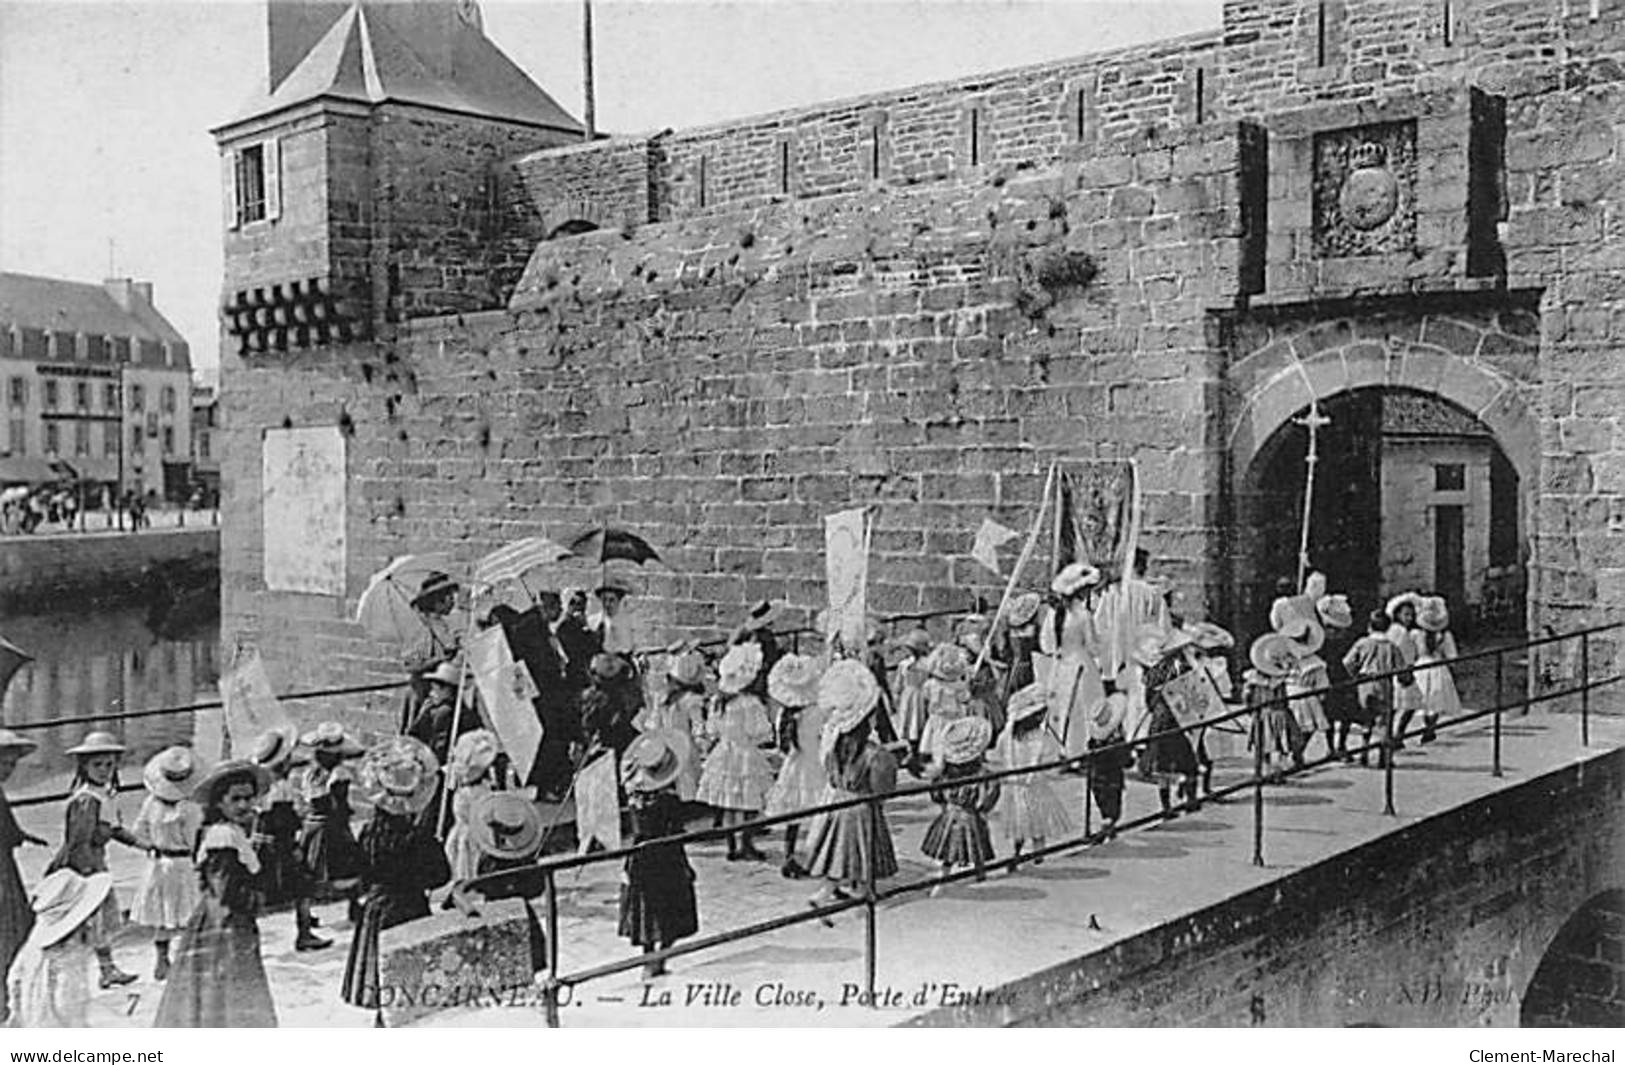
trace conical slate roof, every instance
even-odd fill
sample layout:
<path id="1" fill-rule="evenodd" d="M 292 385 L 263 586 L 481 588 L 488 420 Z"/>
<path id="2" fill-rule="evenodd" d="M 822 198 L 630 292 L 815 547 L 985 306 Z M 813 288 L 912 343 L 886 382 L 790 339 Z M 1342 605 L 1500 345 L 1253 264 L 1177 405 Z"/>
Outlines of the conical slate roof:
<path id="1" fill-rule="evenodd" d="M 499 50 L 481 31 L 478 18 L 465 15 L 468 6 L 437 2 L 358 2 L 330 6 L 337 19 L 278 82 L 274 68 L 269 93 L 256 98 L 222 128 L 318 98 L 332 98 L 372 104 L 393 100 L 579 133 L 584 127 Z M 273 20 L 272 36 L 279 31 Z"/>

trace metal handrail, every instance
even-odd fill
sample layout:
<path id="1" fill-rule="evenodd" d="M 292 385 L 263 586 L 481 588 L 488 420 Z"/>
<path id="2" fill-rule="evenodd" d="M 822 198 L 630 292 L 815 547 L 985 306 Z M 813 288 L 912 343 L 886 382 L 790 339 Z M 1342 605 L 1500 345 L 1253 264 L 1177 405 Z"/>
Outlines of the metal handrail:
<path id="1" fill-rule="evenodd" d="M 1497 659 L 1495 705 L 1432 723 L 1439 730 L 1495 716 L 1495 776 L 1500 776 L 1500 718 L 1503 712 L 1580 694 L 1583 744 L 1589 741 L 1589 692 L 1624 680 L 1619 674 L 1593 682 L 1590 676 L 1589 640 L 1593 635 L 1625 628 L 1623 622 L 1606 624 L 1375 675 L 1362 676 L 1306 692 L 1283 695 L 1194 724 L 1097 747 L 1087 752 L 1028 767 L 1003 769 L 951 782 L 957 788 L 1080 766 L 1089 771 L 1098 757 L 1130 750 L 1163 736 L 1201 732 L 1229 721 L 1250 718 L 1255 765 L 1252 777 L 1114 826 L 1113 835 L 1162 822 L 1169 815 L 1206 802 L 1215 802 L 1251 788 L 1255 794 L 1254 863 L 1262 866 L 1263 788 L 1267 782 L 1287 779 L 1335 760 L 1375 750 L 1385 753 L 1385 814 L 1393 815 L 1394 751 L 1414 730 L 1395 736 L 1391 707 L 1384 732 L 1375 741 L 1266 774 L 1263 767 L 1266 743 L 1263 714 L 1270 708 L 1290 709 L 1296 700 L 1318 697 L 1427 670 L 1492 657 Z M 541 981 L 548 1025 L 559 1025 L 559 991 L 584 983 L 861 907 L 866 911 L 865 968 L 869 1002 L 874 1002 L 877 904 L 913 892 L 952 883 L 1096 843 L 1100 838 L 1087 828 L 1091 789 L 1085 784 L 1085 827 L 1083 835 L 987 863 L 878 890 L 872 877 L 864 893 L 678 944 L 569 973 L 559 973 L 557 875 L 564 871 L 625 858 L 655 847 L 713 841 L 745 830 L 756 831 L 857 807 L 883 807 L 886 802 L 940 790 L 939 782 L 923 782 L 884 794 L 861 796 L 749 822 L 746 826 L 697 830 L 595 853 L 540 860 L 533 866 L 475 877 L 458 886 L 493 898 L 545 896 L 547 909 L 547 976 Z M 1509 703 L 1504 699 L 1502 662 L 1507 654 L 1574 639 L 1582 640 L 1579 686 L 1533 695 L 1526 692 Z"/>

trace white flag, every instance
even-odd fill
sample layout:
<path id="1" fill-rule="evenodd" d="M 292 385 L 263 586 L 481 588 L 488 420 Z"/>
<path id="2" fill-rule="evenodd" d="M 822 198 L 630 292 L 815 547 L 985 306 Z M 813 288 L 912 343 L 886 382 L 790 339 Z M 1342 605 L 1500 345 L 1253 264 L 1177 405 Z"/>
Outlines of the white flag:
<path id="1" fill-rule="evenodd" d="M 495 626 L 473 637 L 467 644 L 468 662 L 485 708 L 488 722 L 497 736 L 521 780 L 529 778 L 543 735 L 543 729 L 533 703 L 538 691 L 527 667 L 513 658 L 504 630 Z"/>
<path id="2" fill-rule="evenodd" d="M 277 700 L 257 649 L 245 649 L 236 667 L 221 679 L 220 688 L 224 706 L 226 731 L 233 756 L 245 758 L 257 737 L 268 730 L 290 724 L 290 718 Z"/>
<path id="3" fill-rule="evenodd" d="M 858 508 L 826 516 L 826 569 L 829 607 L 826 616 L 826 635 L 839 636 L 848 649 L 855 650 L 864 647 L 867 624 L 868 523 L 866 508 Z"/>
<path id="4" fill-rule="evenodd" d="M 970 553 L 972 558 L 997 575 L 1003 576 L 996 552 L 1000 546 L 1020 536 L 1018 532 L 989 519 L 984 519 L 976 535 L 974 545 Z"/>
<path id="5" fill-rule="evenodd" d="M 595 839 L 610 851 L 622 847 L 617 775 L 617 760 L 612 752 L 600 756 L 579 772 L 575 784 L 576 822 L 580 853 L 586 853 Z"/>

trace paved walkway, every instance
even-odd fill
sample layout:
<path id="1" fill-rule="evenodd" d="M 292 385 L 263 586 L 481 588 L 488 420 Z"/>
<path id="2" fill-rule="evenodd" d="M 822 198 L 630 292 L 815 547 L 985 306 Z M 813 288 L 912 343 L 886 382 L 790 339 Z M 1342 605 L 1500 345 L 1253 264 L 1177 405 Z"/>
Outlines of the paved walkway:
<path id="1" fill-rule="evenodd" d="M 562 1014 L 565 1026 L 890 1025 L 943 1003 L 944 997 L 989 988 L 1104 947 L 1444 810 L 1625 744 L 1625 718 L 1593 716 L 1591 748 L 1579 747 L 1577 717 L 1536 713 L 1504 726 L 1504 780 L 1490 776 L 1490 723 L 1453 730 L 1434 744 L 1404 751 L 1396 775 L 1397 818 L 1382 815 L 1383 776 L 1372 768 L 1329 766 L 1267 790 L 1265 869 L 1251 865 L 1251 793 L 1006 876 L 948 887 L 935 899 L 915 892 L 883 905 L 878 916 L 878 986 L 894 1003 L 877 1010 L 843 1002 L 864 979 L 862 910 L 840 916 L 833 930 L 811 922 L 674 961 L 671 975 L 646 986 L 636 972 L 586 985 Z M 336 945 L 318 954 L 295 954 L 291 913 L 261 919 L 264 957 L 281 1021 L 288 1026 L 368 1026 L 372 1015 L 343 1005 L 337 997 L 349 931 L 341 905 L 317 909 Z M 708 934 L 800 910 L 813 887 L 779 877 L 776 863 L 728 863 L 719 843 L 690 849 L 698 875 L 702 932 Z M 629 946 L 614 936 L 619 867 L 607 862 L 561 879 L 561 964 L 565 972 L 628 955 Z M 99 1026 L 150 1025 L 161 992 L 150 978 L 151 952 L 142 933 L 132 932 L 118 951 L 119 961 L 144 977 L 126 989 L 96 995 L 93 1022 Z M 918 847 L 933 810 L 924 798 L 895 803 L 891 819 L 903 868 L 894 884 L 916 880 L 933 872 Z M 424 1019 L 425 1026 L 540 1026 L 538 1005 L 453 1010 Z M 109 857 L 126 902 L 139 873 L 140 857 L 115 845 Z M 60 808 L 20 810 L 26 829 L 58 838 Z M 1155 789 L 1131 782 L 1126 816 L 1141 816 L 1156 809 Z M 37 879 L 49 855 L 42 847 L 19 852 L 27 882 Z M 1222 761 L 1215 782 L 1240 781 L 1251 772 L 1244 758 Z M 1073 809 L 1081 809 L 1080 783 L 1070 779 L 1059 786 Z M 126 819 L 133 817 L 137 795 L 123 798 Z M 1617 694 L 1597 703 L 1620 709 Z M 777 857 L 779 840 L 764 841 Z"/>
<path id="2" fill-rule="evenodd" d="M 183 529 L 218 528 L 219 522 L 218 512 L 211 510 L 194 511 L 161 510 L 146 512 L 151 522 L 135 534 L 129 527 L 130 519 L 125 514 L 123 530 L 118 527 L 116 515 L 110 525 L 106 512 L 93 511 L 86 514 L 83 529 L 77 521 L 71 528 L 55 523 L 41 524 L 31 533 L 0 530 L 0 539 L 30 540 L 45 537 L 75 537 L 147 535 Z"/>

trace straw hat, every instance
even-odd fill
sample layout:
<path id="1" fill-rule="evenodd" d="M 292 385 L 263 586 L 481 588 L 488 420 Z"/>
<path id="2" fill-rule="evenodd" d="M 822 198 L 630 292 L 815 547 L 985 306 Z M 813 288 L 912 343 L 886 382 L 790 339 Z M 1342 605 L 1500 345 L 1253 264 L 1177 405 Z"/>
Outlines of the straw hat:
<path id="1" fill-rule="evenodd" d="M 390 813 L 412 816 L 424 809 L 431 800 L 436 788 L 439 766 L 436 757 L 426 745 L 412 737 L 394 736 L 368 751 L 362 760 L 357 775 L 361 788 L 374 805 Z"/>
<path id="2" fill-rule="evenodd" d="M 251 760 L 273 772 L 294 761 L 299 742 L 297 730 L 290 722 L 274 727 L 259 735 L 250 748 L 249 756 Z"/>
<path id="3" fill-rule="evenodd" d="M 300 743 L 314 752 L 346 758 L 358 757 L 364 753 L 365 749 L 345 731 L 339 722 L 327 721 L 300 736 Z"/>
<path id="4" fill-rule="evenodd" d="M 1272 603 L 1269 615 L 1269 624 L 1274 631 L 1281 631 L 1294 617 L 1303 617 L 1314 618 L 1314 601 L 1306 596 L 1298 595 L 1277 598 Z"/>
<path id="5" fill-rule="evenodd" d="M 481 853 L 499 860 L 520 861 L 533 857 L 542 846 L 544 831 L 542 818 L 535 804 L 517 791 L 494 791 L 481 796 L 469 807 L 465 828 L 469 839 Z"/>
<path id="6" fill-rule="evenodd" d="M 1288 620 L 1278 634 L 1289 640 L 1297 657 L 1303 658 L 1318 652 L 1323 645 L 1325 636 L 1324 629 L 1317 620 L 1300 616 L 1296 616 Z"/>
<path id="7" fill-rule="evenodd" d="M 1193 642 L 1192 637 L 1182 629 L 1163 630 L 1153 627 L 1143 627 L 1138 634 L 1134 651 L 1134 658 L 1143 668 L 1152 668 L 1169 655 L 1174 653 Z"/>
<path id="8" fill-rule="evenodd" d="M 35 749 L 38 745 L 35 741 L 9 729 L 0 728 L 0 753 L 8 751 L 15 751 L 25 753 Z"/>
<path id="9" fill-rule="evenodd" d="M 780 658 L 769 672 L 767 684 L 769 696 L 781 705 L 787 707 L 803 707 L 811 705 L 817 701 L 820 670 L 818 662 L 813 658 L 796 654 L 789 654 Z"/>
<path id="10" fill-rule="evenodd" d="M 1126 717 L 1128 703 L 1126 694 L 1115 692 L 1106 697 L 1104 701 L 1092 708 L 1086 715 L 1087 734 L 1090 739 L 1103 742 L 1109 739 L 1123 727 Z"/>
<path id="11" fill-rule="evenodd" d="M 675 654 L 667 663 L 667 677 L 675 684 L 685 688 L 696 689 L 703 688 L 706 665 L 703 655 L 694 650 L 686 650 L 681 653 Z"/>
<path id="12" fill-rule="evenodd" d="M 1235 645 L 1234 637 L 1225 629 L 1211 622 L 1201 621 L 1186 624 L 1185 630 L 1194 645 L 1199 649 L 1205 651 L 1216 651 L 1228 649 Z"/>
<path id="13" fill-rule="evenodd" d="M 1346 595 L 1326 595 L 1316 602 L 1316 612 L 1320 621 L 1324 626 L 1344 629 L 1352 627 L 1353 621 L 1352 612 Z"/>
<path id="14" fill-rule="evenodd" d="M 1396 615 L 1399 608 L 1408 603 L 1414 608 L 1419 610 L 1423 599 L 1417 592 L 1407 591 L 1394 596 L 1387 603 L 1385 610 L 1391 621 L 1397 620 Z"/>
<path id="15" fill-rule="evenodd" d="M 623 585 L 611 582 L 607 582 L 593 590 L 593 595 L 602 600 L 606 593 L 617 595 L 623 599 L 631 597 L 631 591 Z"/>
<path id="16" fill-rule="evenodd" d="M 127 749 L 113 734 L 103 731 L 92 731 L 75 747 L 67 749 L 66 754 L 78 757 L 86 757 L 105 754 L 123 754 Z"/>
<path id="17" fill-rule="evenodd" d="M 916 627 L 907 631 L 898 641 L 898 646 L 912 653 L 917 657 L 924 657 L 932 652 L 933 642 L 928 631 L 922 627 Z"/>
<path id="18" fill-rule="evenodd" d="M 740 627 L 741 631 L 750 632 L 770 627 L 778 621 L 781 612 L 780 607 L 770 600 L 762 600 L 755 604 L 750 610 L 746 618 Z"/>
<path id="19" fill-rule="evenodd" d="M 113 888 L 112 874 L 104 872 L 83 876 L 69 868 L 63 868 L 44 877 L 36 886 L 32 902 L 34 924 L 29 940 L 42 949 L 59 943 L 85 923 L 100 907 Z"/>
<path id="20" fill-rule="evenodd" d="M 1027 592 L 1016 597 L 1012 600 L 1007 612 L 1008 623 L 1011 628 L 1019 628 L 1031 622 L 1037 615 L 1043 600 L 1037 593 Z"/>
<path id="21" fill-rule="evenodd" d="M 1278 633 L 1270 633 L 1259 637 L 1250 648 L 1249 655 L 1252 665 L 1259 673 L 1272 678 L 1280 678 L 1291 674 L 1297 667 L 1298 654 L 1292 641 L 1285 635 Z"/>
<path id="22" fill-rule="evenodd" d="M 669 730 L 657 729 L 640 733 L 628 746 L 621 759 L 620 770 L 623 784 L 628 791 L 641 792 L 655 792 L 672 785 L 682 773 L 683 761 L 681 753 L 682 741 Z"/>
<path id="23" fill-rule="evenodd" d="M 458 585 L 445 573 L 436 571 L 427 575 L 420 586 L 416 595 L 411 599 L 410 604 L 413 608 L 420 608 L 425 601 L 441 593 L 449 591 L 454 592 L 458 590 Z"/>
<path id="24" fill-rule="evenodd" d="M 270 788 L 272 780 L 270 772 L 264 767 L 252 761 L 241 759 L 224 761 L 209 771 L 193 786 L 192 798 L 206 809 L 216 803 L 219 791 L 233 783 L 249 781 L 254 787 L 256 796 L 262 795 Z"/>
<path id="25" fill-rule="evenodd" d="M 735 694 L 744 690 L 758 675 L 763 661 L 763 653 L 759 644 L 751 642 L 734 645 L 729 648 L 719 664 L 718 689 L 726 694 Z"/>
<path id="26" fill-rule="evenodd" d="M 1083 562 L 1074 562 L 1063 568 L 1054 578 L 1051 588 L 1054 593 L 1061 596 L 1072 596 L 1086 588 L 1099 582 L 1101 578 L 1100 572 L 1095 568 Z"/>
<path id="27" fill-rule="evenodd" d="M 160 799 L 173 804 L 189 797 L 205 774 L 204 767 L 189 748 L 173 745 L 153 756 L 143 768 L 143 782 L 149 792 Z"/>
<path id="28" fill-rule="evenodd" d="M 927 661 L 927 667 L 930 678 L 943 683 L 953 684 L 965 681 L 971 664 L 964 648 L 956 644 L 941 644 L 932 652 Z"/>
<path id="29" fill-rule="evenodd" d="M 1445 632 L 1449 627 L 1449 615 L 1447 601 L 1441 596 L 1432 596 L 1422 600 L 1417 612 L 1417 623 L 1424 630 L 1434 633 Z"/>
<path id="30" fill-rule="evenodd" d="M 1011 724 L 1023 722 L 1037 716 L 1041 716 L 1048 711 L 1047 693 L 1040 684 L 1028 684 L 1012 694 L 1006 708 L 1007 721 Z"/>
<path id="31" fill-rule="evenodd" d="M 449 660 L 442 662 L 426 675 L 426 679 L 455 688 L 461 684 L 461 666 L 454 661 Z"/>
<path id="32" fill-rule="evenodd" d="M 501 747 L 496 733 L 481 727 L 458 737 L 451 752 L 448 767 L 448 776 L 454 783 L 467 784 L 479 779 L 492 767 L 501 751 Z"/>
<path id="33" fill-rule="evenodd" d="M 992 738 L 992 725 L 987 719 L 977 714 L 956 719 L 947 723 L 940 734 L 941 751 L 943 759 L 947 764 L 962 765 L 975 761 L 984 754 Z"/>
<path id="34" fill-rule="evenodd" d="M 818 705 L 828 712 L 821 740 L 821 757 L 826 757 L 836 738 L 857 728 L 871 713 L 879 701 L 880 689 L 873 675 L 860 661 L 844 659 L 832 663 L 819 680 Z"/>

